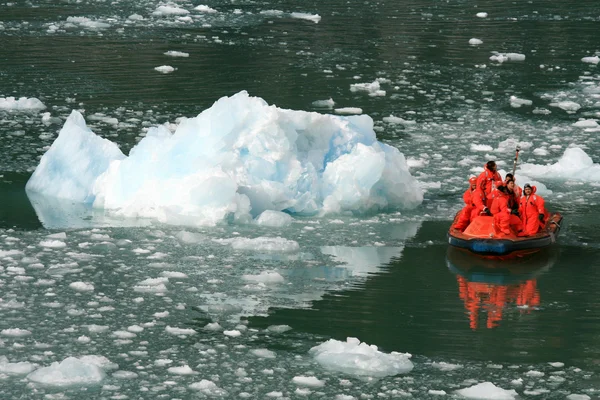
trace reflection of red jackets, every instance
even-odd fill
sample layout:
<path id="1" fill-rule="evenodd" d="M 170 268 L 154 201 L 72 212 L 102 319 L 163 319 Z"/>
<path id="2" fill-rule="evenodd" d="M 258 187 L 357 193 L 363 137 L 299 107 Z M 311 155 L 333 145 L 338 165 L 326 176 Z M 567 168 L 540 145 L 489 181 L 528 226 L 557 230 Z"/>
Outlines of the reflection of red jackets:
<path id="1" fill-rule="evenodd" d="M 480 196 L 486 199 L 486 204 L 489 208 L 493 199 L 492 192 L 496 187 L 502 185 L 503 183 L 499 173 L 497 172 L 493 172 L 484 167 L 484 171 L 478 176 L 477 181 L 477 189 L 480 193 Z"/>
<path id="2" fill-rule="evenodd" d="M 541 225 L 539 219 L 539 214 L 544 214 L 544 220 L 548 219 L 547 218 L 544 199 L 540 196 L 536 194 L 536 186 L 532 186 L 532 194 L 528 197 L 523 195 L 520 200 L 519 210 L 523 224 L 523 230 L 526 235 L 533 235 L 537 233 Z"/>

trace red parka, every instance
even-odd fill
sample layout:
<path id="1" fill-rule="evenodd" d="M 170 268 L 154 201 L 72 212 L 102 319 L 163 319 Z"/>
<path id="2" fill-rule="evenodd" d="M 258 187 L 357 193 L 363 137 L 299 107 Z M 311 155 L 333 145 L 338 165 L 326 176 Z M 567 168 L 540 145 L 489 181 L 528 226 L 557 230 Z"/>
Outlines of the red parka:
<path id="1" fill-rule="evenodd" d="M 478 176 L 477 181 L 477 191 L 479 191 L 479 196 L 476 196 L 476 200 L 475 205 L 483 210 L 483 206 L 490 208 L 493 201 L 492 193 L 496 187 L 504 184 L 500 175 L 497 171 L 493 172 L 488 169 L 484 166 L 484 171 Z"/>
<path id="2" fill-rule="evenodd" d="M 523 195 L 520 200 L 519 209 L 523 225 L 523 234 L 527 236 L 535 235 L 547 220 L 548 214 L 545 209 L 545 202 L 543 198 L 536 194 L 536 186 L 532 186 L 532 192 L 529 196 Z M 540 214 L 544 215 L 543 222 L 540 221 Z"/>

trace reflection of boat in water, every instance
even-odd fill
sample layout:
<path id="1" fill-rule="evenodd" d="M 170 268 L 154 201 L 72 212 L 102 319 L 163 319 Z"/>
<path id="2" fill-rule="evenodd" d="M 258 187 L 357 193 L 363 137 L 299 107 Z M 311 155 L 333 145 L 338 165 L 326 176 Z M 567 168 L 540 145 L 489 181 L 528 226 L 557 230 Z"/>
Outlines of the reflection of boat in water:
<path id="1" fill-rule="evenodd" d="M 543 228 L 536 234 L 532 236 L 519 237 L 513 233 L 509 235 L 503 233 L 498 230 L 494 223 L 494 218 L 490 216 L 480 216 L 474 219 L 464 231 L 453 228 L 460 213 L 456 214 L 455 219 L 448 232 L 449 245 L 469 251 L 480 256 L 509 258 L 520 257 L 537 252 L 552 245 L 555 241 L 559 233 L 562 221 L 562 216 L 559 212 L 551 214 Z"/>
<path id="2" fill-rule="evenodd" d="M 487 313 L 486 328 L 492 328 L 497 327 L 507 306 L 513 304 L 523 313 L 528 313 L 540 304 L 540 296 L 537 286 L 537 277 L 550 268 L 556 261 L 556 253 L 549 251 L 538 253 L 534 256 L 519 258 L 512 260 L 483 259 L 450 247 L 447 256 L 447 266 L 456 276 L 459 289 L 459 297 L 464 303 L 469 316 L 471 329 L 478 329 L 480 310 Z"/>

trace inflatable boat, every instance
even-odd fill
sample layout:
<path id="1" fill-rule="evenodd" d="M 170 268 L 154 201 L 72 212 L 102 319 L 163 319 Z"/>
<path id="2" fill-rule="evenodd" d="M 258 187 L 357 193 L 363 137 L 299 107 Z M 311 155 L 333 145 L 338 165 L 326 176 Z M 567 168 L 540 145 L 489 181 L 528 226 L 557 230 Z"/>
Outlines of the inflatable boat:
<path id="1" fill-rule="evenodd" d="M 480 256 L 494 258 L 507 258 L 520 257 L 538 252 L 554 244 L 560 231 L 563 216 L 559 213 L 552 213 L 543 228 L 535 235 L 522 237 L 512 233 L 508 235 L 501 232 L 495 226 L 493 216 L 477 216 L 464 231 L 453 228 L 460 213 L 456 215 L 448 233 L 448 241 L 451 246 L 467 251 Z"/>

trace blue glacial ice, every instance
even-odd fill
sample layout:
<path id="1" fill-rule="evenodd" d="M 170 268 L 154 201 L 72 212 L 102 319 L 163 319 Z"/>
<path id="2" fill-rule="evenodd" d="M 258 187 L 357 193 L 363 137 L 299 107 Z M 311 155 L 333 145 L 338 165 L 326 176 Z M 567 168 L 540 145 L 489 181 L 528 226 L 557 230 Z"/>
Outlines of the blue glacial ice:
<path id="1" fill-rule="evenodd" d="M 55 141 L 42 158 L 26 187 L 29 195 L 58 198 L 107 210 L 117 216 L 155 219 L 165 223 L 192 225 L 210 225 L 224 221 L 249 222 L 267 210 L 291 214 L 310 215 L 351 212 L 361 213 L 391 209 L 412 209 L 422 202 L 423 195 L 417 181 L 411 176 L 404 156 L 398 149 L 377 141 L 371 118 L 367 115 L 338 116 L 279 108 L 243 91 L 229 97 L 223 97 L 194 118 L 183 118 L 173 133 L 163 125 L 149 129 L 145 137 L 125 156 L 115 143 L 98 136 L 88 128 L 82 115 L 73 110 Z"/>

